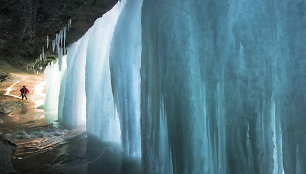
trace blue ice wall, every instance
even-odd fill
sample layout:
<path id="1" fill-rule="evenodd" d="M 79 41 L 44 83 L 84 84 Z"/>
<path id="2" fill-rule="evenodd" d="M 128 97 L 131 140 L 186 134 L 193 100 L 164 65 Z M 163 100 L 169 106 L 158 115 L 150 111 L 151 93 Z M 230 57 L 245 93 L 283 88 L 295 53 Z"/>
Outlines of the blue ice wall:
<path id="1" fill-rule="evenodd" d="M 302 0 L 267 1 L 263 0 L 200 0 L 189 1 L 183 0 L 146 0 L 140 1 L 129 0 L 120 2 L 109 12 L 97 20 L 92 28 L 79 41 L 68 48 L 67 69 L 61 79 L 59 106 L 59 120 L 69 126 L 84 125 L 86 120 L 87 131 L 104 141 L 120 142 L 126 155 L 137 157 L 141 156 L 144 173 L 207 174 L 304 174 L 306 170 L 306 140 L 305 136 L 306 110 L 306 82 L 305 78 L 306 70 L 305 48 L 306 32 L 306 2 Z"/>
<path id="2" fill-rule="evenodd" d="M 115 104 L 119 114 L 123 149 L 126 154 L 130 156 L 137 157 L 141 156 L 140 120 L 140 76 L 139 69 L 140 71 L 141 47 L 141 10 L 142 0 L 127 0 L 126 4 L 119 17 L 113 37 L 110 54 L 110 66 L 111 72 L 112 88 Z"/>
<path id="3" fill-rule="evenodd" d="M 261 0 L 257 1 L 243 0 L 238 1 L 226 0 L 178 1 L 162 0 L 144 0 L 142 8 L 142 48 L 141 71 L 141 95 L 142 157 L 145 173 L 201 173 L 222 174 L 226 173 L 239 174 L 262 174 L 297 173 L 301 174 L 306 172 L 306 166 L 303 162 L 306 158 L 306 147 L 305 129 L 306 116 L 306 96 L 305 81 L 306 65 L 305 53 L 306 39 L 305 21 L 306 2 L 298 0 L 272 1 Z"/>
<path id="4" fill-rule="evenodd" d="M 117 21 L 123 7 L 125 3 L 119 2 L 115 7 L 105 14 L 104 14 L 102 18 L 97 19 L 93 27 L 91 28 L 92 32 L 90 35 L 88 45 L 86 56 L 86 87 L 87 109 L 86 114 L 87 122 L 86 126 L 87 132 L 97 137 L 101 140 L 106 141 L 121 142 L 121 136 L 120 125 L 117 110 L 114 105 L 114 101 L 112 92 L 110 71 L 109 56 L 111 42 Z"/>
<path id="5" fill-rule="evenodd" d="M 62 67 L 60 71 L 59 68 L 59 64 L 58 66 L 59 61 L 53 62 L 52 62 L 45 68 L 44 73 L 47 82 L 46 89 L 46 94 L 44 108 L 44 112 L 48 123 L 51 123 L 58 119 L 58 113 L 59 99 L 61 83 L 60 82 L 63 78 L 66 71 L 66 57 L 65 55 L 62 59 Z"/>
<path id="6" fill-rule="evenodd" d="M 86 124 L 86 107 L 85 84 L 85 71 L 86 57 L 86 53 L 88 38 L 90 32 L 88 32 L 77 42 L 68 47 L 67 60 L 67 68 L 62 80 L 59 99 L 60 99 L 59 104 L 59 119 L 63 124 L 68 127 L 72 127 L 85 126 Z"/>
<path id="7" fill-rule="evenodd" d="M 129 0 L 118 2 L 111 10 L 95 21 L 95 23 L 83 37 L 77 42 L 68 47 L 67 67 L 67 71 L 62 81 L 60 93 L 59 108 L 62 114 L 59 117 L 64 124 L 71 127 L 79 126 L 86 123 L 86 129 L 88 133 L 97 137 L 102 141 L 107 141 L 121 143 L 125 154 L 134 157 L 140 157 L 141 152 L 140 143 L 140 76 L 139 71 L 140 67 L 141 45 L 141 32 L 140 19 L 142 1 Z M 78 124 L 81 118 L 83 124 Z M 75 90 L 79 90 L 77 94 Z M 117 78 L 120 82 L 116 81 Z"/>

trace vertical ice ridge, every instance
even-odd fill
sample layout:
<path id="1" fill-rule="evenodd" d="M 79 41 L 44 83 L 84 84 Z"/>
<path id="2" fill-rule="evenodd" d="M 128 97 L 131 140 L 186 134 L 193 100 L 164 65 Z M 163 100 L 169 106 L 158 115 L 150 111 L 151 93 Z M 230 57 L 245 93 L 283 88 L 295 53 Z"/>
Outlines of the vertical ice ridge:
<path id="1" fill-rule="evenodd" d="M 283 159 L 282 161 L 283 156 L 282 149 L 282 138 L 281 131 L 279 123 L 278 118 L 276 118 L 275 107 L 275 103 L 273 99 L 272 98 L 271 115 L 271 125 L 273 133 L 272 139 L 273 143 L 273 162 L 274 160 L 273 169 L 273 174 L 284 174 L 283 163 Z"/>
<path id="2" fill-rule="evenodd" d="M 233 173 L 237 174 L 252 173 L 268 174 L 273 173 L 294 173 L 305 169 L 305 165 L 301 163 L 305 153 L 295 151 L 297 144 L 305 146 L 305 140 L 301 140 L 301 135 L 305 130 L 300 122 L 305 122 L 305 90 L 302 86 L 306 85 L 304 78 L 306 62 L 303 58 L 305 54 L 301 38 L 306 39 L 305 31 L 302 26 L 306 24 L 301 11 L 305 11 L 305 3 L 297 0 L 273 1 L 260 0 L 255 2 L 246 0 L 239 1 L 227 0 L 179 1 L 161 0 L 144 0 L 142 8 L 142 49 L 141 72 L 141 109 L 142 127 L 142 147 L 144 171 L 148 173 L 163 170 L 155 162 L 169 160 L 159 153 L 159 146 L 155 142 L 166 133 L 169 138 L 169 147 L 172 153 L 172 166 L 175 173 Z M 161 96 L 163 96 L 167 122 L 168 132 L 162 131 L 160 125 L 160 120 L 164 117 L 160 109 Z M 206 120 L 206 128 L 200 123 Z M 199 108 L 205 107 L 206 114 Z M 200 135 L 207 135 L 207 137 L 200 139 Z"/>
<path id="3" fill-rule="evenodd" d="M 139 72 L 140 68 L 141 44 L 141 10 L 142 0 L 127 0 L 123 9 L 118 19 L 111 44 L 110 57 L 109 59 L 110 63 L 112 90 L 115 104 L 117 108 L 120 120 L 122 143 L 125 154 L 130 156 L 137 157 L 141 157 L 140 120 L 140 76 Z"/>
<path id="4" fill-rule="evenodd" d="M 141 6 L 141 1 L 127 0 L 125 6 L 119 2 L 109 13 L 100 18 L 85 36 L 77 43 L 68 48 L 67 69 L 61 81 L 59 105 L 59 119 L 72 125 L 78 125 L 76 120 L 87 114 L 87 131 L 104 141 L 110 141 L 122 143 L 125 155 L 142 158 L 144 173 L 209 174 L 240 174 L 301 173 L 305 172 L 305 140 L 301 138 L 304 132 L 305 114 L 305 70 L 306 64 L 304 46 L 302 41 L 306 40 L 304 15 L 305 3 L 297 0 L 271 1 L 259 0 L 255 2 L 247 0 L 236 1 L 230 0 L 177 1 L 163 0 L 144 0 Z M 65 31 L 52 44 L 52 49 L 58 49 L 58 45 L 65 47 Z M 86 102 L 86 110 L 79 115 L 74 106 L 80 106 L 79 99 Z M 68 90 L 76 86 L 82 94 L 76 96 Z"/>
<path id="5" fill-rule="evenodd" d="M 121 135 L 119 119 L 120 115 L 118 111 L 118 107 L 115 103 L 113 96 L 111 82 L 110 61 L 109 54 L 110 56 L 111 43 L 119 15 L 124 7 L 124 1 L 123 1 L 117 3 L 114 7 L 101 18 L 97 19 L 92 29 L 92 32 L 89 38 L 88 47 L 86 55 L 86 93 L 87 103 L 86 101 L 87 109 L 87 132 L 103 141 L 109 141 L 121 143 Z"/>
<path id="6" fill-rule="evenodd" d="M 44 108 L 47 121 L 50 123 L 56 120 L 58 120 L 59 100 L 60 94 L 60 90 L 61 82 L 64 76 L 66 68 L 66 56 L 64 56 L 63 59 L 63 67 L 61 71 L 59 71 L 58 66 L 58 61 L 54 62 L 56 63 L 51 62 L 45 69 L 44 74 L 47 82 L 46 91 L 46 95 Z"/>
<path id="7" fill-rule="evenodd" d="M 297 143 L 296 150 L 296 167 L 295 171 L 296 169 L 296 174 L 303 174 L 304 172 L 303 171 L 301 162 L 299 157 L 300 155 L 299 145 Z"/>
<path id="8" fill-rule="evenodd" d="M 60 93 L 65 95 L 65 97 L 59 97 L 64 100 L 59 102 L 62 104 L 59 106 L 59 110 L 61 117 L 60 117 L 64 126 L 70 127 L 85 126 L 86 124 L 86 106 L 85 83 L 85 74 L 86 56 L 86 52 L 87 48 L 88 38 L 90 34 L 90 30 L 77 42 L 73 44 L 68 48 L 67 59 L 67 64 L 66 73 L 64 81 L 65 88 L 61 87 Z M 63 88 L 66 91 L 62 91 Z"/>

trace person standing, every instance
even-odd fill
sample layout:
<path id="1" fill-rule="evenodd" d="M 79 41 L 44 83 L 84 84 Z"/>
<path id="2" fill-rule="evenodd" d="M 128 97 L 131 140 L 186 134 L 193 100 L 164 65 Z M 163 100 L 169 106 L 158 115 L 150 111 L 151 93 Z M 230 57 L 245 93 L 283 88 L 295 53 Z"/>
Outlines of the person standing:
<path id="1" fill-rule="evenodd" d="M 27 95 L 29 92 L 29 90 L 25 87 L 27 86 L 22 86 L 24 87 L 20 89 L 21 95 L 23 100 L 24 97 L 27 101 Z"/>

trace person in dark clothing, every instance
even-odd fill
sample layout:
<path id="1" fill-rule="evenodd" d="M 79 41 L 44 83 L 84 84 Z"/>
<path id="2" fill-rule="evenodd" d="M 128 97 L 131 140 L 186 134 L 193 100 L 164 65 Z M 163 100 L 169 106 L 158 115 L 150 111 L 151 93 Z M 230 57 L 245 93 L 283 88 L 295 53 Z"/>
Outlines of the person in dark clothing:
<path id="1" fill-rule="evenodd" d="M 23 100 L 24 97 L 27 101 L 27 95 L 29 92 L 29 90 L 25 87 L 27 86 L 22 86 L 24 87 L 20 89 L 21 95 Z"/>

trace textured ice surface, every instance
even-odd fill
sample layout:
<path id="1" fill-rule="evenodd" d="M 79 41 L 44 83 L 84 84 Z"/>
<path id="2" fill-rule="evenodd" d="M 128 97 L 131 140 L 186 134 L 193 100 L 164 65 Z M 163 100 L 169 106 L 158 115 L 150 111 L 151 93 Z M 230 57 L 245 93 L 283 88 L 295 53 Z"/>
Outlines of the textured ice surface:
<path id="1" fill-rule="evenodd" d="M 124 4 L 120 2 L 101 18 L 97 19 L 94 25 L 91 29 L 91 33 L 89 38 L 88 47 L 86 55 L 87 56 L 86 67 L 86 77 L 87 117 L 87 130 L 90 134 L 94 135 L 104 141 L 108 141 L 121 142 L 120 131 L 120 125 L 117 110 L 114 105 L 114 101 L 112 92 L 110 72 L 109 57 L 109 53 L 113 34 L 117 21 L 119 15 L 122 9 Z"/>
<path id="2" fill-rule="evenodd" d="M 64 56 L 63 59 L 62 67 L 61 71 L 59 70 L 58 65 L 58 60 L 54 63 L 50 63 L 45 69 L 44 74 L 47 82 L 46 89 L 45 105 L 44 109 L 47 114 L 47 117 L 53 117 L 46 120 L 58 120 L 58 109 L 59 97 L 61 81 L 63 78 L 64 74 L 66 71 L 66 56 Z"/>
<path id="3" fill-rule="evenodd" d="M 87 132 L 99 138 L 103 141 L 121 142 L 126 155 L 134 157 L 140 157 L 141 152 L 140 137 L 140 73 L 139 75 L 141 52 L 141 29 L 140 22 L 141 6 L 142 2 L 133 0 L 128 2 L 122 1 L 117 3 L 115 7 L 100 18 L 96 20 L 94 25 L 78 42 L 73 44 L 68 48 L 67 65 L 67 71 L 62 81 L 61 85 L 59 105 L 59 118 L 65 125 L 72 126 L 78 126 L 79 122 L 75 120 L 81 119 L 80 123 L 84 123 L 86 114 L 86 124 Z M 86 97 L 82 95 L 86 92 Z M 112 54 L 110 59 L 110 51 Z M 85 71 L 82 70 L 85 66 Z"/>
<path id="4" fill-rule="evenodd" d="M 60 94 L 65 96 L 60 96 L 59 107 L 59 112 L 61 112 L 60 120 L 62 121 L 65 126 L 71 127 L 82 126 L 86 124 L 86 106 L 85 83 L 85 75 L 86 53 L 88 39 L 90 32 L 88 32 L 77 42 L 73 44 L 68 48 L 67 59 L 67 68 L 65 73 L 63 77 L 64 77 L 62 84 L 61 85 Z"/>
<path id="5" fill-rule="evenodd" d="M 306 94 L 305 85 L 306 61 L 305 57 L 306 23 L 305 17 L 306 6 L 305 1 L 295 0 L 275 1 L 225 0 L 179 1 L 161 0 L 144 0 L 142 10 L 142 44 L 141 79 L 142 157 L 145 173 L 168 173 L 169 169 L 173 168 L 174 173 L 207 173 L 258 174 L 305 173 L 306 147 L 305 129 L 306 116 Z"/>
<path id="6" fill-rule="evenodd" d="M 306 2 L 298 0 L 271 1 L 261 0 L 256 1 L 244 0 L 208 0 L 196 1 L 144 0 L 141 8 L 141 1 L 129 0 L 120 2 L 109 12 L 97 20 L 92 28 L 79 41 L 68 48 L 67 69 L 60 83 L 59 119 L 66 124 L 75 126 L 86 123 L 87 131 L 102 140 L 121 142 L 125 153 L 131 156 L 141 156 L 144 173 L 213 174 L 304 174 L 306 170 L 306 140 L 305 136 L 306 110 L 306 83 L 305 79 L 306 69 L 305 49 L 306 31 Z M 141 21 L 138 20 L 141 12 Z"/>
<path id="7" fill-rule="evenodd" d="M 141 10 L 142 0 L 127 0 L 124 8 L 121 13 L 116 26 L 112 41 L 110 55 L 110 64 L 112 87 L 115 105 L 118 111 L 120 119 L 121 133 L 123 149 L 127 155 L 135 157 L 140 157 L 141 153 L 140 123 L 140 76 L 139 72 L 140 68 L 141 50 Z"/>

